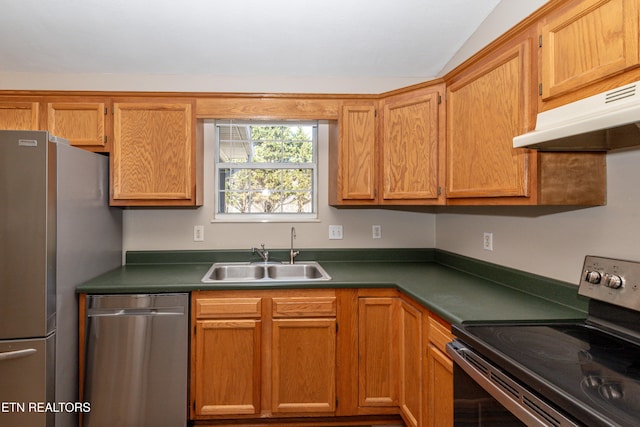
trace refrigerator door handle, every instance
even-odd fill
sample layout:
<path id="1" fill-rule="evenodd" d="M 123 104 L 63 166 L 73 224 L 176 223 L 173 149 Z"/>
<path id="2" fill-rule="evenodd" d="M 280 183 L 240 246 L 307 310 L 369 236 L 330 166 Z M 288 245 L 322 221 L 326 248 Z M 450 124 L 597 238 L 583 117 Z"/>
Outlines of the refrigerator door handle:
<path id="1" fill-rule="evenodd" d="M 6 360 L 15 359 L 29 356 L 30 355 L 34 354 L 38 351 L 34 348 L 27 348 L 29 349 L 15 350 L 17 351 L 1 352 L 0 355 L 0 362 Z"/>

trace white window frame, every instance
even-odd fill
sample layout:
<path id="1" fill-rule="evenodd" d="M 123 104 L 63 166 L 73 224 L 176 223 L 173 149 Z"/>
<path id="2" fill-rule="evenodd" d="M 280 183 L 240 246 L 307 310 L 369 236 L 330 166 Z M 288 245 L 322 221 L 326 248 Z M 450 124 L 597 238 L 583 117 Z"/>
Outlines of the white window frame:
<path id="1" fill-rule="evenodd" d="M 318 222 L 318 122 L 313 120 L 237 120 L 221 119 L 214 122 L 215 136 L 214 171 L 214 206 L 212 222 L 246 222 L 250 223 L 261 222 Z M 220 187 L 220 170 L 228 168 L 265 169 L 310 169 L 312 174 L 312 212 L 306 213 L 223 213 L 219 212 L 221 192 Z M 312 155 L 313 161 L 309 163 L 225 163 L 220 161 L 220 145 L 219 124 L 266 125 L 271 125 L 275 126 L 282 125 L 292 126 L 299 125 L 312 126 Z"/>

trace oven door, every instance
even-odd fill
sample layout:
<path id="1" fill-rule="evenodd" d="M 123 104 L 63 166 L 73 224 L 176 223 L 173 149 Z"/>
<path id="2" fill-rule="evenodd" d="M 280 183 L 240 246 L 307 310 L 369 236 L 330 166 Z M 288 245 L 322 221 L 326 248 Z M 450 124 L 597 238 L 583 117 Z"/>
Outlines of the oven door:
<path id="1" fill-rule="evenodd" d="M 517 383 L 500 369 L 475 352 L 458 340 L 447 344 L 447 352 L 454 361 L 454 426 L 552 426 L 556 427 L 579 426 L 527 390 L 524 386 Z"/>

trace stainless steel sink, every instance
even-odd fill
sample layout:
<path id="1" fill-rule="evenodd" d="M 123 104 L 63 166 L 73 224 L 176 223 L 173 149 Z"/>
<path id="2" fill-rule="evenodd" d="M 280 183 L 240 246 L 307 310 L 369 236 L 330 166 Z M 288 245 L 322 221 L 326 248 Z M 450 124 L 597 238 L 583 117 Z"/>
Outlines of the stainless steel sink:
<path id="1" fill-rule="evenodd" d="M 231 262 L 227 263 L 214 263 L 200 281 L 206 283 L 229 282 L 253 282 L 276 281 L 297 281 L 301 282 L 310 281 L 330 280 L 331 278 L 325 270 L 316 262 L 302 262 L 294 264 L 274 263 L 238 263 Z"/>

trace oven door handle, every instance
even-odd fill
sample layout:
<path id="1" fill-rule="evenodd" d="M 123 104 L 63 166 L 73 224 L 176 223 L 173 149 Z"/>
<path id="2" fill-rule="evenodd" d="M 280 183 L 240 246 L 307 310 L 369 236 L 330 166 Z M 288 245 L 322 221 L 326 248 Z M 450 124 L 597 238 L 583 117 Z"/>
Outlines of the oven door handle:
<path id="1" fill-rule="evenodd" d="M 446 344 L 446 350 L 456 364 L 461 368 L 477 383 L 502 405 L 522 421 L 529 426 L 550 427 L 576 427 L 580 426 L 557 411 L 546 403 L 542 401 L 504 374 L 497 368 L 458 340 Z"/>

